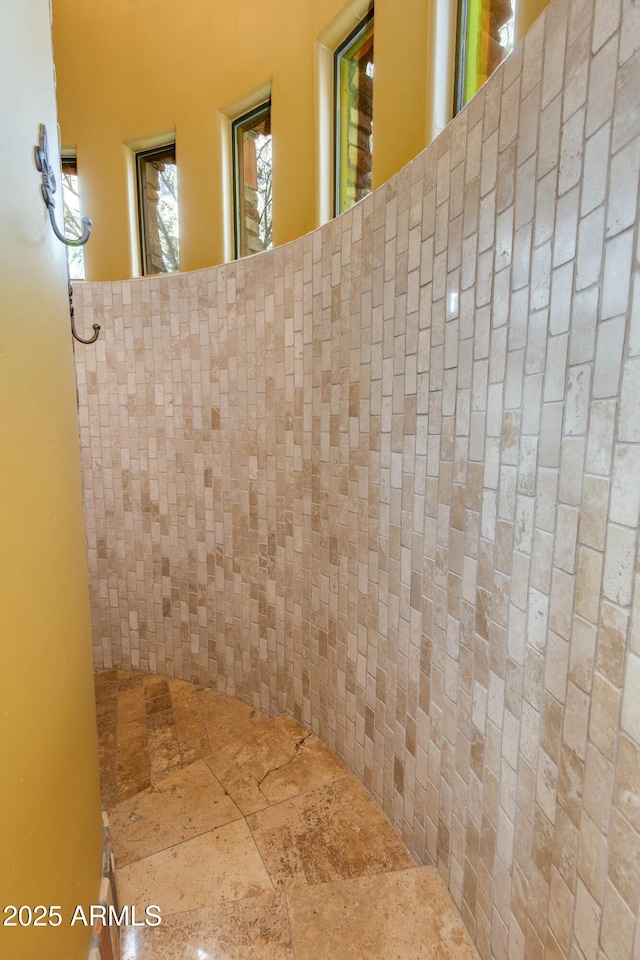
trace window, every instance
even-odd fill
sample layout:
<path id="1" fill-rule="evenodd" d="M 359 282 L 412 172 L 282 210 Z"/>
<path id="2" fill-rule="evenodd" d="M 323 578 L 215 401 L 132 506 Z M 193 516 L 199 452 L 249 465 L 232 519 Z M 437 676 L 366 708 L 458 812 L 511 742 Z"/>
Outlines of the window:
<path id="1" fill-rule="evenodd" d="M 67 156 L 62 158 L 62 188 L 64 211 L 64 223 L 66 235 L 74 238 L 80 236 L 83 231 L 81 222 L 79 184 L 77 170 L 77 161 L 75 156 Z M 72 247 L 66 246 L 70 280 L 85 280 L 84 254 L 83 247 Z"/>
<path id="2" fill-rule="evenodd" d="M 232 125 L 233 151 L 235 224 L 235 257 L 245 257 L 271 248 L 273 243 L 272 230 L 272 160 L 271 105 L 269 101 L 234 121 Z"/>
<path id="3" fill-rule="evenodd" d="M 458 41 L 458 66 L 456 84 L 456 112 L 459 112 L 512 50 L 514 43 L 514 0 L 461 0 L 459 18 Z"/>
<path id="4" fill-rule="evenodd" d="M 138 153 L 136 159 L 139 204 L 142 268 L 144 276 L 180 270 L 178 207 L 176 151 L 174 143 L 163 147 Z"/>
<path id="5" fill-rule="evenodd" d="M 374 74 L 373 43 L 373 9 L 362 22 L 335 52 L 336 130 L 335 211 L 339 215 L 371 192 L 373 133 L 373 78 Z"/>

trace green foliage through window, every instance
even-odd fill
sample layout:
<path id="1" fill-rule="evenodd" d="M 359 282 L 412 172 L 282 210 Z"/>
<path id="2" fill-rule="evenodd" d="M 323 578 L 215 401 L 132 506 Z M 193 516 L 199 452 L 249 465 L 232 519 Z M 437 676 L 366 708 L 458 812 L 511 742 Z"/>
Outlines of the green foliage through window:
<path id="1" fill-rule="evenodd" d="M 513 49 L 514 41 L 514 12 L 515 0 L 461 0 L 459 11 L 458 50 L 458 63 L 456 93 L 456 111 L 460 110 L 470 100 L 499 65 Z"/>
<path id="2" fill-rule="evenodd" d="M 336 165 L 335 206 L 337 214 L 343 212 L 371 192 L 372 186 L 373 116 L 374 49 L 373 9 L 366 18 L 336 51 L 335 62 L 336 109 Z"/>

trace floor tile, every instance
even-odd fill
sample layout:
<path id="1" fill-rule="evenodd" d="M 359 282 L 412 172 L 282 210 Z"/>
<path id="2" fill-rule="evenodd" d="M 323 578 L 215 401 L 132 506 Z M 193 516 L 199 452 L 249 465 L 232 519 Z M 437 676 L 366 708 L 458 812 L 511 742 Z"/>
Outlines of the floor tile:
<path id="1" fill-rule="evenodd" d="M 149 761 L 151 770 L 151 781 L 155 783 L 167 776 L 170 772 L 181 766 L 180 750 L 174 726 L 169 711 L 163 711 L 147 718 L 147 730 Z"/>
<path id="2" fill-rule="evenodd" d="M 409 868 L 414 863 L 381 811 L 355 778 L 348 777 L 283 802 L 246 818 L 273 881 L 277 887 L 288 889 L 297 886 Z"/>
<path id="3" fill-rule="evenodd" d="M 431 866 L 380 875 L 321 884 L 287 893 L 294 951 L 296 960 L 425 960 L 478 960 L 478 956 L 463 926 L 459 915 L 437 872 Z"/>
<path id="4" fill-rule="evenodd" d="M 216 903 L 238 900 L 273 892 L 273 887 L 245 820 L 239 820 L 170 848 L 117 870 L 116 883 L 120 904 L 135 905 L 141 913 L 148 904 L 158 904 L 163 917 L 184 911 L 210 906 Z"/>
<path id="5" fill-rule="evenodd" d="M 118 724 L 133 722 L 144 722 L 145 716 L 145 704 L 142 683 L 141 681 L 137 686 L 132 685 L 118 694 Z"/>
<path id="6" fill-rule="evenodd" d="M 153 928 L 129 928 L 124 932 L 121 960 L 202 960 L 206 958 L 218 960 L 293 960 L 289 926 L 286 905 L 282 894 L 271 894 L 195 911 L 182 913 L 167 917 L 160 926 Z"/>
<path id="7" fill-rule="evenodd" d="M 156 674 L 142 674 L 145 699 L 146 701 L 161 697 L 166 697 L 169 693 L 169 678 Z"/>
<path id="8" fill-rule="evenodd" d="M 180 760 L 183 766 L 191 763 L 208 755 L 210 752 L 209 742 L 206 734 L 198 738 L 179 741 Z"/>
<path id="9" fill-rule="evenodd" d="M 148 755 L 148 745 L 146 731 L 143 723 L 128 723 L 118 727 L 117 744 L 117 802 L 128 798 L 149 787 L 151 780 L 151 773 Z"/>
<path id="10" fill-rule="evenodd" d="M 251 738 L 257 727 L 269 722 L 266 715 L 245 704 L 234 698 L 219 693 L 209 688 L 198 688 L 198 701 L 203 722 L 205 726 L 212 750 L 216 751 L 218 747 L 231 741 L 238 742 L 245 742 Z"/>
<path id="11" fill-rule="evenodd" d="M 186 768 L 173 773 L 158 784 L 117 805 L 110 814 L 110 820 L 116 863 L 122 866 L 241 818 L 241 812 L 203 761 L 199 761 Z"/>
<path id="12" fill-rule="evenodd" d="M 116 736 L 115 731 L 102 732 L 99 727 L 98 749 L 99 753 L 100 781 L 102 801 L 107 808 L 111 810 L 117 801 L 117 790 L 118 772 Z"/>
<path id="13" fill-rule="evenodd" d="M 100 771 L 101 794 L 104 805 L 110 810 L 117 801 L 118 768 L 117 745 L 118 715 L 118 688 L 116 671 L 101 671 L 95 674 L 95 689 Z"/>
<path id="14" fill-rule="evenodd" d="M 118 687 L 118 677 L 122 672 L 114 669 L 105 669 L 94 672 L 94 681 L 96 692 L 96 699 L 97 701 L 106 696 L 117 693 Z"/>
<path id="15" fill-rule="evenodd" d="M 119 694 L 132 687 L 136 687 L 143 683 L 145 675 L 139 671 L 118 670 L 113 672 L 115 672 L 117 676 L 117 687 Z"/>
<path id="16" fill-rule="evenodd" d="M 111 833 L 116 853 L 118 893 L 121 904 L 136 905 L 139 914 L 151 903 L 161 906 L 161 926 L 129 928 L 124 937 L 124 960 L 294 960 L 329 960 L 478 960 L 460 918 L 436 871 L 416 867 L 379 807 L 321 742 L 287 714 L 271 719 L 250 706 L 208 688 L 134 671 L 100 671 L 96 676 L 102 794 L 111 813 Z"/>
<path id="17" fill-rule="evenodd" d="M 246 815 L 346 776 L 348 772 L 344 766 L 319 740 L 290 716 L 282 715 L 274 719 L 255 724 L 250 737 L 218 744 L 206 761 L 242 811 Z"/>

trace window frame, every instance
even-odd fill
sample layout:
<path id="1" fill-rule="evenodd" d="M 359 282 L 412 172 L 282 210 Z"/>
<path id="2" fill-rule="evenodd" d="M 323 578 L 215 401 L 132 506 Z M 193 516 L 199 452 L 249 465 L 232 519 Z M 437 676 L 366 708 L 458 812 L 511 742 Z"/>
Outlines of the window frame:
<path id="1" fill-rule="evenodd" d="M 340 177 L 341 155 L 341 124 L 340 67 L 343 56 L 368 29 L 374 18 L 374 5 L 371 5 L 366 14 L 350 32 L 334 51 L 334 63 L 333 72 L 334 94 L 333 100 L 334 112 L 334 154 L 333 189 L 334 197 L 333 204 L 334 216 L 338 216 L 352 208 L 347 206 L 344 211 L 340 209 L 340 197 L 341 181 Z"/>
<path id="2" fill-rule="evenodd" d="M 80 197 L 77 155 L 76 151 L 62 151 L 60 156 L 62 204 L 63 206 L 63 225 L 66 234 L 66 211 L 67 205 L 65 193 L 64 177 L 65 173 L 70 174 L 78 179 L 78 197 Z M 86 266 L 83 246 L 66 247 L 69 272 L 71 281 L 76 282 L 83 282 L 86 278 Z M 82 261 L 82 277 L 75 277 L 71 276 L 71 259 L 74 255 Z M 80 217 L 82 217 L 82 213 L 80 208 Z"/>
<path id="3" fill-rule="evenodd" d="M 74 153 L 62 153 L 61 158 L 61 169 L 64 174 L 66 168 L 73 167 L 72 175 L 78 176 L 77 169 L 77 155 Z"/>
<path id="4" fill-rule="evenodd" d="M 457 115 L 484 85 L 492 74 L 489 74 L 485 80 L 465 102 L 465 88 L 467 79 L 468 57 L 469 53 L 468 44 L 469 8 L 473 0 L 458 0 L 457 9 L 457 27 L 455 73 L 454 92 L 453 115 Z M 512 16 L 515 26 L 515 17 L 517 0 L 512 0 Z M 494 69 L 494 71 L 513 53 L 513 47 Z"/>
<path id="5" fill-rule="evenodd" d="M 151 272 L 148 268 L 145 206 L 142 187 L 142 163 L 156 156 L 160 156 L 167 153 L 169 149 L 173 148 L 174 161 L 177 168 L 177 158 L 176 143 L 175 139 L 151 148 L 135 151 L 134 157 L 138 215 L 138 230 L 141 276 L 158 276 L 158 271 Z M 179 271 L 164 271 L 168 273 L 180 272 Z"/>
<path id="6" fill-rule="evenodd" d="M 243 207 L 241 207 L 240 186 L 240 159 L 238 145 L 238 132 L 253 121 L 268 115 L 271 126 L 272 120 L 272 99 L 270 97 L 253 108 L 231 121 L 232 160 L 233 228 L 234 235 L 233 240 L 234 259 L 243 259 L 254 254 L 245 254 L 241 253 Z M 273 146 L 273 136 L 271 132 L 272 144 Z"/>
<path id="7" fill-rule="evenodd" d="M 461 112 L 465 105 L 464 98 L 464 90 L 466 77 L 467 59 L 467 41 L 469 4 L 468 0 L 458 0 L 458 14 L 456 46 L 455 78 L 454 91 L 454 116 Z"/>

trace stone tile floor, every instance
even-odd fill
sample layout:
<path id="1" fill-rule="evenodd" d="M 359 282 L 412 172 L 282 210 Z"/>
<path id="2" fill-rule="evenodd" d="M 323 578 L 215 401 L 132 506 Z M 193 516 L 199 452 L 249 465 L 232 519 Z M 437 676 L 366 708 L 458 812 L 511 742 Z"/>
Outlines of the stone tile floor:
<path id="1" fill-rule="evenodd" d="M 127 927 L 122 936 L 122 960 L 419 960 L 477 960 L 476 953 L 440 877 L 432 867 L 416 867 L 379 808 L 359 783 L 316 737 L 286 714 L 272 719 L 235 700 L 206 688 L 153 675 L 122 671 L 100 671 L 95 675 L 103 800 L 109 812 L 117 870 L 119 903 L 135 905 L 138 917 L 150 903 L 159 905 L 163 922 L 157 927 Z"/>

